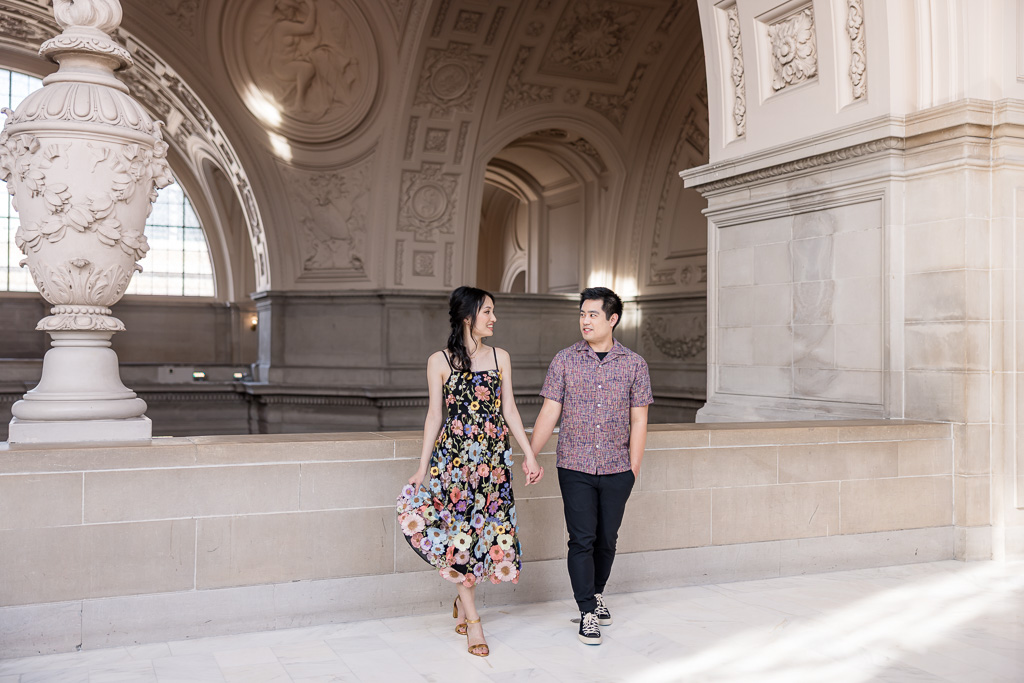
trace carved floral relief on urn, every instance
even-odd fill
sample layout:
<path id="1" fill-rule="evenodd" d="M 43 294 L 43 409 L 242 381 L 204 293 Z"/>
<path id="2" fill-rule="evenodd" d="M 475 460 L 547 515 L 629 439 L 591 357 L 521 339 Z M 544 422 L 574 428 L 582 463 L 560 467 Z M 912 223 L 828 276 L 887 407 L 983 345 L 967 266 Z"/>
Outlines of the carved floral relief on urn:
<path id="1" fill-rule="evenodd" d="M 54 16 L 64 32 L 42 44 L 40 54 L 58 62 L 60 69 L 43 80 L 44 87 L 29 95 L 15 111 L 3 110 L 8 119 L 0 136 L 0 178 L 6 181 L 21 223 L 14 239 L 41 295 L 54 307 L 36 328 L 50 332 L 55 345 L 44 360 L 43 378 L 38 387 L 15 406 L 15 416 L 30 420 L 73 419 L 81 412 L 74 402 L 130 399 L 134 409 L 121 402 L 107 411 L 91 407 L 91 419 L 114 419 L 140 416 L 146 405 L 120 384 L 114 352 L 108 348 L 110 334 L 125 327 L 111 315 L 110 307 L 120 299 L 149 248 L 143 228 L 159 189 L 172 182 L 159 122 L 155 122 L 114 75 L 114 70 L 132 65 L 131 55 L 108 36 L 121 22 L 121 8 L 118 0 L 54 0 Z M 73 389 L 67 377 L 58 377 L 53 370 L 58 364 L 68 368 L 71 360 L 106 367 L 104 376 L 79 373 Z"/>

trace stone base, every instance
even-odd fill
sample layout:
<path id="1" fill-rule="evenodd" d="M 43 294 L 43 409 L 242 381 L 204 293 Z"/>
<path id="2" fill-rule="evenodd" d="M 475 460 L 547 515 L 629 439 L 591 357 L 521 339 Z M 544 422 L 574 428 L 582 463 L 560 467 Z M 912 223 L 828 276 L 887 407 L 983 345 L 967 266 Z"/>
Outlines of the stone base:
<path id="1" fill-rule="evenodd" d="M 13 418 L 10 423 L 8 441 L 13 444 L 81 443 L 149 441 L 152 437 L 152 422 L 148 417 L 142 416 L 137 418 L 113 420 L 61 421 L 30 421 Z"/>
<path id="2" fill-rule="evenodd" d="M 737 422 L 771 422 L 839 419 L 885 419 L 883 406 L 834 401 L 818 401 L 765 397 L 733 396 L 717 395 L 705 404 L 696 414 L 696 423 Z"/>
<path id="3" fill-rule="evenodd" d="M 203 590 L 127 596 L 5 607 L 0 607 L 0 658 L 17 657 L 288 628 L 416 614 L 440 613 L 455 591 L 452 585 L 442 581 L 433 570 Z M 608 590 L 609 594 L 683 586 L 765 579 L 824 572 L 939 561 L 953 559 L 954 543 L 952 527 L 931 528 L 619 554 Z M 565 559 L 525 562 L 519 585 L 483 586 L 477 595 L 481 608 L 557 600 L 572 601 Z"/>

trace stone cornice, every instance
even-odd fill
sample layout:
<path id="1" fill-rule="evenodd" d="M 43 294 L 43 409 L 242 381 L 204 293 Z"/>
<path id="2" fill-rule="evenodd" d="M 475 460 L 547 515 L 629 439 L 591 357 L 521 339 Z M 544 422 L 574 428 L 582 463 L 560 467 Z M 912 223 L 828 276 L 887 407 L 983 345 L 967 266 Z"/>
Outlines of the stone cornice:
<path id="1" fill-rule="evenodd" d="M 863 158 L 896 151 L 901 152 L 964 139 L 996 140 L 1002 138 L 1024 138 L 1024 101 L 1016 100 L 989 101 L 968 99 L 918 112 L 903 118 L 883 117 L 865 122 L 860 126 L 798 141 L 726 162 L 710 164 L 679 173 L 687 186 L 705 194 L 753 183 L 805 172 Z M 841 144 L 859 138 L 856 144 Z"/>

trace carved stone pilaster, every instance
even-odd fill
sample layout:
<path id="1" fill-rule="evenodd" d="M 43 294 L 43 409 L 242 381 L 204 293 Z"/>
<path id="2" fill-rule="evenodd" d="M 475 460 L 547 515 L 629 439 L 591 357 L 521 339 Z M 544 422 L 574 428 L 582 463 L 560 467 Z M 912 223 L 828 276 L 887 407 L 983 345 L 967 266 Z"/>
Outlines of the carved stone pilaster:
<path id="1" fill-rule="evenodd" d="M 850 65 L 850 77 L 854 100 L 863 98 L 867 93 L 866 82 L 867 78 L 866 69 L 866 45 L 864 25 L 864 15 L 863 0 L 848 0 L 847 33 L 850 39 L 851 58 Z"/>
<path id="2" fill-rule="evenodd" d="M 21 221 L 15 240 L 41 295 L 55 307 L 36 327 L 51 333 L 55 347 L 45 355 L 41 383 L 14 406 L 10 441 L 113 440 L 146 437 L 151 433 L 144 402 L 120 383 L 115 353 L 109 348 L 112 332 L 125 329 L 108 308 L 120 299 L 149 248 L 143 229 L 158 189 L 172 183 L 160 126 L 128 92 L 112 71 L 133 64 L 131 54 L 110 37 L 121 21 L 121 7 L 117 0 L 54 0 L 54 16 L 63 33 L 43 43 L 40 53 L 60 64 L 60 69 L 43 80 L 44 87 L 29 95 L 15 111 L 4 110 L 7 120 L 0 136 L 0 179 L 6 181 Z M 126 428 L 106 425 L 100 434 L 94 425 L 101 420 L 131 422 Z"/>
<path id="3" fill-rule="evenodd" d="M 743 137 L 745 133 L 745 118 L 746 114 L 745 99 L 744 66 L 737 6 L 733 5 L 727 12 L 728 33 L 731 49 L 731 77 L 734 92 L 733 103 L 733 118 L 737 137 Z"/>

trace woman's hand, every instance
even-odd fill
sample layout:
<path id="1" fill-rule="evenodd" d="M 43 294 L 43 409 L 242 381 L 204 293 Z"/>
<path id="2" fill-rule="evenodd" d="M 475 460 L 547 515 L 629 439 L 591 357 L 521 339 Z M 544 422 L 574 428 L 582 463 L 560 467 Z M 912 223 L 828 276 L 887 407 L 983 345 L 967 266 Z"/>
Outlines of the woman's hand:
<path id="1" fill-rule="evenodd" d="M 531 453 L 525 457 L 523 464 L 523 470 L 527 478 L 526 486 L 533 484 L 539 483 L 543 476 L 543 469 L 539 464 L 535 456 Z"/>
<path id="2" fill-rule="evenodd" d="M 426 468 L 419 468 L 414 474 L 407 482 L 414 487 L 414 491 L 418 492 L 421 487 L 422 482 L 426 476 Z"/>

